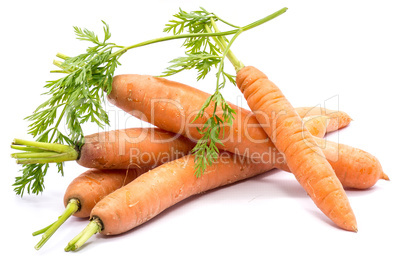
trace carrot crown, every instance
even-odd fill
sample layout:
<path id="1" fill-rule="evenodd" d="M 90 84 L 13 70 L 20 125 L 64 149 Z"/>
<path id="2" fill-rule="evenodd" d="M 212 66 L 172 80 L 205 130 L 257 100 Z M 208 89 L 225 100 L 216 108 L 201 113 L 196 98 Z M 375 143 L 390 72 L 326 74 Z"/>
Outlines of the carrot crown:
<path id="1" fill-rule="evenodd" d="M 243 27 L 231 26 L 235 29 L 222 32 L 208 32 L 204 25 L 209 24 L 211 20 L 223 20 L 201 8 L 201 11 L 187 13 L 181 10 L 178 16 L 179 23 L 173 20 L 167 25 L 165 32 L 173 31 L 174 35 L 167 36 L 149 40 L 128 46 L 123 46 L 109 42 L 111 35 L 108 24 L 102 20 L 104 36 L 102 40 L 92 31 L 74 26 L 74 31 L 78 40 L 89 42 L 93 45 L 88 47 L 85 53 L 72 57 L 60 53 L 56 55 L 59 59 L 53 62 L 59 69 L 50 72 L 66 75 L 60 79 L 49 81 L 45 86 L 49 99 L 37 107 L 33 114 L 24 119 L 30 121 L 28 132 L 39 142 L 65 144 L 79 147 L 83 144 L 84 134 L 82 125 L 88 122 L 96 123 L 101 128 L 109 124 L 109 118 L 102 105 L 105 95 L 110 93 L 115 71 L 120 64 L 119 58 L 129 50 L 160 42 L 178 39 L 186 39 L 185 46 L 192 46 L 193 50 L 199 49 L 201 53 L 191 53 L 195 56 L 189 59 L 195 65 L 199 64 L 203 65 L 207 64 L 206 69 L 198 68 L 202 72 L 199 77 L 201 78 L 209 72 L 210 66 L 220 64 L 219 72 L 223 79 L 219 84 L 218 88 L 222 88 L 226 80 L 235 81 L 232 76 L 223 71 L 223 64 L 219 61 L 226 56 L 231 57 L 230 52 L 226 51 L 222 52 L 217 48 L 210 44 L 209 37 L 221 37 L 229 35 L 237 35 L 244 31 L 251 29 L 268 21 L 284 13 L 286 8 L 257 21 Z M 26 188 L 36 194 L 42 192 L 44 186 L 43 179 L 49 167 L 47 163 L 32 163 L 23 165 L 22 176 L 16 178 L 16 192 L 22 195 Z M 203 150 L 212 146 L 208 144 L 212 139 L 214 144 L 219 142 L 218 135 L 221 124 L 219 116 L 214 116 L 209 125 L 200 130 L 209 132 L 199 143 Z M 224 122 L 231 123 L 233 112 L 222 97 L 218 90 L 209 101 L 225 108 Z M 218 151 L 212 149 L 204 163 L 200 163 L 199 171 L 203 171 L 208 163 L 214 160 Z M 206 44 L 216 51 L 203 57 L 201 48 Z M 58 172 L 63 173 L 63 163 L 57 163 Z M 174 74 L 177 69 L 171 68 L 166 75 Z M 186 28 L 190 29 L 189 33 L 182 33 Z M 202 111 L 199 115 L 203 115 Z"/>

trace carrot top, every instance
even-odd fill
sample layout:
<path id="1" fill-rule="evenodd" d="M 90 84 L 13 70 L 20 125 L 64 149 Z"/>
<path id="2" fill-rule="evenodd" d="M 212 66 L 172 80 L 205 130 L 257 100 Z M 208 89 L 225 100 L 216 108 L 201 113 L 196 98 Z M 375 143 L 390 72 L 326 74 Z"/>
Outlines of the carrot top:
<path id="1" fill-rule="evenodd" d="M 208 44 L 211 49 L 217 49 L 213 54 L 202 58 L 202 53 L 194 53 L 194 60 L 198 60 L 210 67 L 215 62 L 228 54 L 219 52 L 217 48 L 212 46 L 207 38 L 238 34 L 239 32 L 251 29 L 268 21 L 284 13 L 286 8 L 243 27 L 231 26 L 235 29 L 222 32 L 205 32 L 204 23 L 209 23 L 210 20 L 219 20 L 229 24 L 212 13 L 207 12 L 202 7 L 200 11 L 187 13 L 180 10 L 178 18 L 180 22 L 172 21 L 166 27 L 165 31 L 173 31 L 174 35 L 167 36 L 149 40 L 128 46 L 122 46 L 110 42 L 111 34 L 108 24 L 102 20 L 104 36 L 102 40 L 94 32 L 84 28 L 74 27 L 74 31 L 78 40 L 89 42 L 93 45 L 88 47 L 85 53 L 70 57 L 60 53 L 56 55 L 60 60 L 52 62 L 60 69 L 51 72 L 66 75 L 60 79 L 49 81 L 45 86 L 49 99 L 37 107 L 33 114 L 24 119 L 30 121 L 28 132 L 35 138 L 37 142 L 42 142 L 64 144 L 79 148 L 83 143 L 84 132 L 81 126 L 85 123 L 90 122 L 95 123 L 102 128 L 109 123 L 108 115 L 102 106 L 104 95 L 110 93 L 114 74 L 116 69 L 120 65 L 119 58 L 129 50 L 160 42 L 178 39 L 186 39 L 185 45 L 192 46 L 192 50 L 202 49 L 204 44 Z M 22 196 L 25 189 L 35 194 L 42 192 L 44 187 L 43 180 L 49 167 L 48 164 L 33 164 L 23 164 L 22 175 L 16 178 L 15 191 Z M 214 128 L 206 138 L 200 140 L 200 146 L 206 146 L 211 138 L 213 143 L 219 142 L 218 135 L 219 126 L 224 122 L 231 123 L 233 112 L 218 92 L 208 100 L 224 107 L 225 114 L 222 121 L 218 116 L 214 116 L 202 130 Z M 234 81 L 233 77 L 223 71 L 223 64 L 222 62 L 220 72 L 223 77 L 223 85 L 226 80 Z M 206 161 L 216 158 L 217 150 L 214 150 Z M 59 172 L 63 173 L 63 165 L 60 161 L 57 166 Z M 185 28 L 190 28 L 189 33 L 182 33 Z M 207 73 L 209 68 L 202 72 Z M 205 167 L 201 166 L 202 172 Z"/>

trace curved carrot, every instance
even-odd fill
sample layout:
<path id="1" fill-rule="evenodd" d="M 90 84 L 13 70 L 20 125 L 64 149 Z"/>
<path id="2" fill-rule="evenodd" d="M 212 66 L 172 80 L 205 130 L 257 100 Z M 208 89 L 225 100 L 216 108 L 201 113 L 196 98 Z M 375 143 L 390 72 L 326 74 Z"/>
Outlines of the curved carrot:
<path id="1" fill-rule="evenodd" d="M 89 217 L 91 211 L 95 204 L 110 193 L 132 181 L 140 175 L 149 170 L 145 168 L 140 168 L 125 170 L 110 170 L 90 169 L 75 178 L 68 186 L 64 196 L 64 204 L 66 208 L 57 221 L 44 229 L 34 232 L 33 235 L 43 234 L 41 239 L 34 248 L 39 250 L 68 218 L 73 215 L 82 218 Z"/>
<path id="2" fill-rule="evenodd" d="M 236 80 L 237 85 L 244 95 L 250 108 L 256 115 L 257 119 L 267 134 L 274 143 L 277 148 L 284 156 L 290 169 L 298 181 L 306 191 L 320 210 L 332 220 L 337 225 L 346 230 L 353 231 L 357 231 L 357 226 L 356 219 L 344 190 L 332 167 L 326 159 L 324 153 L 316 144 L 310 145 L 306 143 L 316 143 L 312 135 L 306 131 L 300 117 L 290 103 L 276 85 L 269 80 L 262 72 L 252 66 L 248 66 L 238 70 Z"/>
<path id="3" fill-rule="evenodd" d="M 227 152 L 221 152 L 216 163 L 209 167 L 203 176 L 199 178 L 194 177 L 194 155 L 189 155 L 162 165 L 140 176 L 127 185 L 110 194 L 96 204 L 91 213 L 91 220 L 88 226 L 66 246 L 66 251 L 75 250 L 84 244 L 89 237 L 98 232 L 107 235 L 116 235 L 127 231 L 151 219 L 166 209 L 183 200 L 193 195 L 201 193 L 218 187 L 236 182 L 265 172 L 273 168 L 272 164 L 268 163 L 256 163 L 251 161 Z"/>

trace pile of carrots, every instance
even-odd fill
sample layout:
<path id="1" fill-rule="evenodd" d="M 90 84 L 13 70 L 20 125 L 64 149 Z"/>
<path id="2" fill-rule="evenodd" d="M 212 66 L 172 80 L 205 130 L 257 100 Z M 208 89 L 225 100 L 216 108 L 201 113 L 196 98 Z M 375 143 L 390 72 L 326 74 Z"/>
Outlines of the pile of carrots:
<path id="1" fill-rule="evenodd" d="M 79 249 L 93 234 L 115 235 L 123 233 L 151 219 L 169 207 L 193 195 L 249 178 L 276 168 L 292 173 L 319 209 L 341 229 L 357 232 L 357 222 L 344 188 L 366 189 L 372 187 L 379 179 L 390 180 L 383 171 L 380 162 L 368 152 L 346 145 L 332 142 L 323 138 L 325 134 L 348 126 L 352 119 L 345 112 L 313 107 L 294 108 L 281 91 L 264 73 L 251 66 L 242 66 L 237 70 L 236 83 L 246 99 L 251 111 L 229 104 L 236 112 L 232 125 L 223 127 L 220 133 L 219 156 L 214 164 L 208 167 L 201 177 L 196 177 L 193 150 L 197 140 L 202 137 L 197 127 L 204 124 L 214 109 L 219 109 L 212 102 L 205 112 L 205 116 L 194 119 L 206 100 L 210 95 L 192 87 L 162 78 L 143 75 L 126 74 L 113 77 L 112 91 L 106 97 L 111 103 L 138 118 L 153 124 L 155 128 L 132 128 L 99 133 L 86 136 L 76 161 L 89 170 L 80 175 L 68 186 L 64 198 L 66 210 L 54 224 L 35 233 L 44 235 L 36 247 L 40 248 L 70 215 L 91 219 L 86 228 L 67 244 L 66 251 Z"/>
<path id="2" fill-rule="evenodd" d="M 116 235 L 127 231 L 153 218 L 164 210 L 190 196 L 252 177 L 276 168 L 292 172 L 307 190 L 309 195 L 324 212 L 341 228 L 352 231 L 357 231 L 356 221 L 342 187 L 362 189 L 370 188 L 380 179 L 388 180 L 378 160 L 372 155 L 359 149 L 322 139 L 325 134 L 347 126 L 352 119 L 344 112 L 330 110 L 317 107 L 295 108 L 290 118 L 279 124 L 275 144 L 264 131 L 272 132 L 261 126 L 258 121 L 258 116 L 245 109 L 232 105 L 237 113 L 232 127 L 225 129 L 226 133 L 219 159 L 198 179 L 194 174 L 194 158 L 191 152 L 199 135 L 190 122 L 195 110 L 199 109 L 208 94 L 186 85 L 161 78 L 137 75 L 119 75 L 114 78 L 113 89 L 108 98 L 114 104 L 138 117 L 154 124 L 156 128 L 137 128 L 98 133 L 86 137 L 78 163 L 91 168 L 75 179 L 67 188 L 64 198 L 66 208 L 74 204 L 75 208 L 72 214 L 78 217 L 90 217 L 90 224 L 83 232 L 91 235 L 80 235 L 67 246 L 66 250 L 74 250 L 81 246 L 92 234 Z M 245 78 L 242 72 L 239 77 L 239 85 L 258 89 L 263 86 L 253 86 L 258 80 L 252 78 L 254 71 Z M 324 175 L 324 180 L 318 180 L 310 174 L 305 159 L 312 160 L 320 176 Z M 296 137 L 281 137 L 290 130 L 294 130 Z M 291 145 L 288 140 L 297 138 L 298 143 Z M 162 100 L 157 105 L 151 105 L 152 100 Z M 261 83 L 270 82 L 264 77 Z M 306 145 L 305 150 L 300 150 L 302 145 Z"/>

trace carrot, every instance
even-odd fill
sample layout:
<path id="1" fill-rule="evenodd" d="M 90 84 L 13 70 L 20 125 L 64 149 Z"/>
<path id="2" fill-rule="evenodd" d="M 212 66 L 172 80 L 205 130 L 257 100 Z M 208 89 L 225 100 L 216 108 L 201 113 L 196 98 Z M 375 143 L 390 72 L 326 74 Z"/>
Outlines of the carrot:
<path id="1" fill-rule="evenodd" d="M 199 140 L 202 136 L 198 130 L 207 120 L 209 115 L 213 114 L 214 108 L 213 104 L 209 105 L 205 111 L 205 116 L 194 120 L 197 114 L 204 103 L 211 95 L 202 91 L 184 84 L 161 78 L 144 75 L 126 74 L 128 75 L 118 75 L 113 78 L 112 90 L 107 97 L 109 102 L 130 114 L 140 119 L 167 131 L 177 133 L 185 136 L 193 141 Z M 264 154 L 268 147 L 275 147 L 263 129 L 258 122 L 254 114 L 248 110 L 229 103 L 232 109 L 236 111 L 232 125 L 225 125 L 219 136 L 223 144 L 217 144 L 217 148 L 241 155 L 254 154 Z M 344 127 L 350 122 L 350 118 L 346 113 L 339 111 L 334 112 L 329 110 L 328 113 L 332 114 L 333 118 L 337 118 L 340 127 Z M 311 108 L 312 112 L 308 115 L 320 115 L 321 111 Z M 222 115 L 222 110 L 218 106 L 217 113 Z M 305 108 L 301 108 L 301 112 L 305 113 Z M 338 123 L 330 123 L 328 125 L 332 125 Z"/>
<path id="2" fill-rule="evenodd" d="M 350 116 L 346 113 L 328 109 L 325 109 L 321 107 L 299 107 L 295 108 L 297 112 L 301 118 L 311 116 L 315 116 L 320 115 L 329 117 L 327 128 L 326 132 L 332 132 L 345 127 L 349 125 L 349 124 L 352 120 Z"/>
<path id="3" fill-rule="evenodd" d="M 65 251 L 75 250 L 82 246 L 92 235 L 98 232 L 105 235 L 116 235 L 127 231 L 151 219 L 166 209 L 183 200 L 189 197 L 215 188 L 233 183 L 265 172 L 273 168 L 273 165 L 269 163 L 255 163 L 248 159 L 226 152 L 221 152 L 216 163 L 209 167 L 203 176 L 199 178 L 194 177 L 194 155 L 189 155 L 162 165 L 140 176 L 130 183 L 107 196 L 95 205 L 91 212 L 91 217 L 89 225 L 67 245 Z"/>
<path id="4" fill-rule="evenodd" d="M 314 139 L 320 148 L 321 147 L 327 159 L 336 173 L 337 177 L 345 188 L 366 189 L 371 187 L 380 179 L 389 180 L 389 177 L 384 172 L 378 159 L 369 153 L 357 148 L 342 144 L 340 144 L 315 137 Z"/>
<path id="5" fill-rule="evenodd" d="M 140 167 L 153 167 L 188 154 L 194 145 L 190 140 L 179 135 L 156 128 L 128 128 L 130 129 L 116 130 L 97 133 L 85 136 L 84 143 L 81 147 L 75 146 L 76 147 L 58 144 L 28 141 L 16 139 L 14 141 L 12 147 L 16 149 L 35 149 L 37 150 L 11 154 L 13 158 L 17 158 L 17 163 L 24 164 L 75 161 L 80 165 L 88 168 L 107 169 L 124 169 Z"/>
<path id="6" fill-rule="evenodd" d="M 389 177 L 384 173 L 381 165 L 377 158 L 371 154 L 360 149 L 343 144 L 338 143 L 315 137 L 313 138 L 317 144 L 322 150 L 326 158 L 335 172 L 343 187 L 350 189 L 367 189 L 375 185 L 378 179 L 389 180 Z M 277 160 L 281 162 L 275 164 L 276 168 L 286 171 L 291 172 L 291 171 L 283 158 Z M 281 156 L 279 153 L 275 156 Z"/>
<path id="7" fill-rule="evenodd" d="M 309 145 L 306 143 L 315 143 L 313 137 L 304 127 L 300 117 L 290 103 L 276 85 L 269 80 L 262 72 L 251 66 L 247 66 L 239 70 L 237 73 L 236 83 L 244 95 L 251 110 L 256 114 L 256 118 L 272 141 L 274 142 L 276 147 L 284 156 L 290 169 L 298 181 L 306 191 L 320 210 L 332 220 L 337 225 L 346 230 L 357 232 L 357 225 L 355 217 L 345 192 L 340 182 L 328 161 L 327 161 L 323 152 L 317 145 Z"/>
<path id="8" fill-rule="evenodd" d="M 191 123 L 206 99 L 211 95 L 190 86 L 162 78 L 142 75 L 129 74 L 114 76 L 112 92 L 108 95 L 108 100 L 118 107 L 134 116 L 165 130 L 180 134 L 197 141 L 201 136 L 196 127 L 207 121 L 205 117 L 199 118 L 193 123 Z M 221 132 L 222 145 L 218 145 L 218 148 L 243 156 L 268 159 L 278 168 L 285 170 L 289 170 L 284 158 L 275 148 L 253 113 L 243 108 L 230 104 L 236 112 L 231 126 L 224 127 L 224 132 Z M 376 183 L 378 179 L 389 179 L 382 171 L 379 161 L 370 154 L 363 151 L 355 152 L 349 151 L 352 147 L 341 145 L 345 152 L 340 152 L 335 148 L 323 148 L 324 155 L 332 158 L 328 160 L 345 187 L 354 188 L 361 188 L 370 187 Z M 304 107 L 295 109 L 303 117 L 307 115 L 324 115 L 329 117 L 327 124 L 327 132 L 346 127 L 352 119 L 344 112 L 325 109 L 317 107 Z M 371 179 L 366 181 L 371 184 L 362 185 L 354 175 L 361 172 L 374 172 L 366 175 Z M 212 114 L 214 107 L 212 104 L 206 108 L 206 114 Z M 367 162 L 356 164 L 354 161 L 363 159 Z M 312 132 L 314 123 L 306 124 Z M 327 141 L 328 145 L 335 147 L 335 143 Z M 217 113 L 222 112 L 218 106 Z M 342 159 L 336 158 L 337 153 Z M 322 135 L 316 130 L 315 134 Z"/>
<path id="9" fill-rule="evenodd" d="M 68 186 L 64 196 L 64 204 L 66 208 L 57 221 L 44 229 L 34 232 L 33 235 L 43 234 L 41 239 L 35 247 L 35 249 L 39 250 L 68 218 L 73 215 L 77 217 L 84 218 L 89 217 L 91 211 L 95 204 L 110 193 L 132 181 L 140 175 L 149 170 L 144 167 L 140 168 L 125 170 L 118 170 L 120 169 L 110 170 L 90 169 L 75 178 Z"/>

